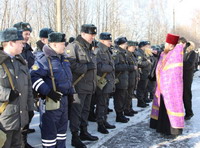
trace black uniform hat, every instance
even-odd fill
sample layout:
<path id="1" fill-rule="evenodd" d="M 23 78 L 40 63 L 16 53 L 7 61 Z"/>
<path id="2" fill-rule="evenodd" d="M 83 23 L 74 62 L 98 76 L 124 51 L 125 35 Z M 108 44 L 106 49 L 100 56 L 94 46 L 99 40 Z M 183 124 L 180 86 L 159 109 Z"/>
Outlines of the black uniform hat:
<path id="1" fill-rule="evenodd" d="M 99 37 L 100 40 L 112 40 L 111 34 L 107 32 L 102 32 Z"/>
<path id="2" fill-rule="evenodd" d="M 16 29 L 18 28 L 13 28 L 15 27 L 11 28 L 8 28 L 2 31 L 0 31 L 0 42 L 6 42 L 11 41 L 24 40 L 23 36 L 22 35 L 22 31 L 18 30 Z"/>
<path id="3" fill-rule="evenodd" d="M 127 38 L 125 37 L 120 37 L 115 40 L 115 44 L 119 45 L 123 44 L 127 42 Z"/>
<path id="4" fill-rule="evenodd" d="M 138 46 L 138 42 L 134 41 L 127 41 L 128 46 Z"/>
<path id="5" fill-rule="evenodd" d="M 14 24 L 13 28 L 14 27 L 15 27 L 19 30 L 25 31 L 29 31 L 32 32 L 32 29 L 29 23 L 24 22 L 21 22 Z"/>
<path id="6" fill-rule="evenodd" d="M 147 45 L 150 45 L 150 41 L 140 41 L 139 46 L 138 44 L 139 48 L 140 48 Z"/>
<path id="7" fill-rule="evenodd" d="M 90 34 L 97 34 L 97 29 L 95 25 L 91 24 L 85 24 L 81 26 L 81 32 L 87 33 Z"/>
<path id="8" fill-rule="evenodd" d="M 42 38 L 48 38 L 48 35 L 54 31 L 50 28 L 42 28 L 39 33 L 39 37 Z"/>
<path id="9" fill-rule="evenodd" d="M 49 34 L 48 37 L 48 41 L 51 42 L 66 42 L 65 35 L 65 34 L 58 32 L 53 32 Z"/>

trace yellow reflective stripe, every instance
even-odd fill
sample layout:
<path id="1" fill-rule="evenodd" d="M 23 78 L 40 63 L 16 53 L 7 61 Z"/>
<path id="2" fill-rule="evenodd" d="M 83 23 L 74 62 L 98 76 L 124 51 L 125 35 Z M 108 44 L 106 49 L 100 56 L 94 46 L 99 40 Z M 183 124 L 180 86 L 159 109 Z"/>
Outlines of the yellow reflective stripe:
<path id="1" fill-rule="evenodd" d="M 173 63 L 175 64 L 170 64 L 165 66 L 163 70 L 166 70 L 177 67 L 182 67 L 183 65 L 183 63 Z"/>
<path id="2" fill-rule="evenodd" d="M 152 108 L 156 110 L 159 110 L 159 107 L 153 105 Z"/>
<path id="3" fill-rule="evenodd" d="M 184 113 L 180 113 L 174 112 L 167 110 L 167 114 L 170 115 L 174 116 L 183 117 L 184 115 Z"/>
<path id="4" fill-rule="evenodd" d="M 157 120 L 158 120 L 158 116 L 152 115 L 151 114 L 151 118 Z"/>

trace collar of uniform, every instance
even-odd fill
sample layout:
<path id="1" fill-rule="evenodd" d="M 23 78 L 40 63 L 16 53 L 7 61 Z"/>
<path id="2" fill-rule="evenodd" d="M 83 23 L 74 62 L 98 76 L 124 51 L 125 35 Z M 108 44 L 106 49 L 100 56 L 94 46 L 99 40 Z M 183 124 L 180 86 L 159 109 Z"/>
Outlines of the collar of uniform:
<path id="1" fill-rule="evenodd" d="M 28 50 L 33 51 L 33 50 L 29 44 L 27 43 L 25 43 L 23 49 L 23 51 L 27 51 Z"/>
<path id="2" fill-rule="evenodd" d="M 36 50 L 38 51 L 42 51 L 43 48 L 45 44 L 40 40 L 36 42 L 37 48 Z"/>
<path id="3" fill-rule="evenodd" d="M 0 64 L 1 64 L 6 60 L 9 58 L 11 58 L 2 50 L 0 50 Z"/>
<path id="4" fill-rule="evenodd" d="M 126 53 L 126 50 L 121 48 L 122 47 L 119 47 L 119 51 L 125 53 Z"/>
<path id="5" fill-rule="evenodd" d="M 83 46 L 90 50 L 92 50 L 92 44 L 90 44 L 85 40 L 80 36 L 82 35 L 78 35 L 76 39 L 76 41 L 77 41 Z"/>
<path id="6" fill-rule="evenodd" d="M 55 56 L 59 58 L 60 60 L 61 56 L 62 55 L 58 55 L 49 45 L 44 45 L 43 49 L 42 49 L 45 55 L 45 56 L 50 57 Z"/>
<path id="7" fill-rule="evenodd" d="M 138 51 L 143 54 L 144 54 L 144 51 L 143 50 L 139 48 Z"/>
<path id="8" fill-rule="evenodd" d="M 105 52 L 106 52 L 110 49 L 107 49 L 110 47 L 108 47 L 102 43 L 100 41 L 98 44 L 99 49 L 100 48 Z"/>

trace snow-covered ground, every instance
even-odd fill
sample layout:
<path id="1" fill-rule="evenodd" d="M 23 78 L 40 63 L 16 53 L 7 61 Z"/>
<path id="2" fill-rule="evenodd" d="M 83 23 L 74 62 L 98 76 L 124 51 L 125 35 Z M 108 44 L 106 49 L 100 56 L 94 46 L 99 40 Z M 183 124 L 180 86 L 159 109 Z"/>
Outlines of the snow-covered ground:
<path id="1" fill-rule="evenodd" d="M 111 148 L 109 147 L 116 148 L 148 148 L 146 147 L 155 148 L 159 147 L 184 148 L 190 147 L 199 148 L 200 146 L 200 121 L 199 123 L 200 116 L 199 112 L 200 104 L 200 86 L 199 88 L 200 80 L 200 72 L 196 72 L 194 78 L 192 87 L 193 95 L 193 105 L 194 117 L 190 120 L 185 122 L 185 127 L 182 135 L 174 139 L 173 138 L 161 135 L 155 132 L 155 130 L 149 128 L 149 118 L 151 110 L 151 104 L 148 108 L 143 109 L 136 107 L 137 100 L 133 98 L 133 109 L 139 111 L 139 113 L 132 117 L 128 123 L 116 123 L 115 118 L 116 116 L 114 111 L 108 115 L 108 119 L 109 123 L 115 124 L 116 128 L 108 131 L 111 133 L 105 135 L 97 132 L 97 124 L 93 122 L 89 122 L 88 128 L 90 133 L 99 137 L 99 140 L 96 142 L 92 142 L 86 141 L 85 144 L 87 144 L 88 148 Z M 33 146 L 37 148 L 42 148 L 41 141 L 39 125 L 39 114 L 36 112 L 31 124 L 31 128 L 35 128 L 36 132 L 28 135 L 28 142 Z M 67 148 L 72 148 L 71 143 L 71 134 L 68 127 L 66 144 Z M 114 109 L 113 108 L 113 99 L 110 99 L 110 108 Z"/>

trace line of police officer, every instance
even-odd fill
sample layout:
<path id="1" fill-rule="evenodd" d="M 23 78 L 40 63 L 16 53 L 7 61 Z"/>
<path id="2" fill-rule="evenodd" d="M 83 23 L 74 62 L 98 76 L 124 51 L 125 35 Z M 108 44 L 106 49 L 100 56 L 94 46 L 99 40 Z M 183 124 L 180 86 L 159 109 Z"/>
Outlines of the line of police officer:
<path id="1" fill-rule="evenodd" d="M 43 28 L 40 33 L 41 42 L 37 42 L 38 47 L 41 46 L 40 51 L 35 53 L 35 64 L 33 65 L 31 48 L 27 44 L 27 38 L 24 48 L 23 56 L 27 60 L 28 68 L 31 68 L 32 86 L 33 90 L 39 94 L 42 102 L 41 105 L 47 104 L 49 100 L 52 100 L 52 104 L 59 104 L 58 108 L 47 110 L 42 107 L 41 112 L 41 123 L 40 123 L 43 147 L 65 147 L 67 124 L 67 119 L 68 110 L 70 110 L 70 128 L 72 135 L 71 145 L 77 147 L 87 147 L 82 141 L 84 140 L 95 141 L 99 138 L 90 134 L 87 129 L 88 123 L 88 118 L 90 110 L 90 106 L 92 95 L 96 92 L 97 105 L 96 110 L 98 127 L 98 131 L 104 134 L 110 133 L 107 129 L 115 128 L 115 126 L 108 123 L 107 120 L 108 100 L 110 95 L 113 95 L 114 101 L 114 107 L 116 114 L 116 122 L 126 123 L 130 120 L 125 116 L 132 116 L 137 113 L 137 112 L 132 109 L 132 99 L 134 90 L 137 89 L 138 107 L 147 107 L 146 103 L 145 92 L 148 81 L 148 77 L 151 67 L 151 62 L 147 57 L 144 51 L 151 44 L 147 41 L 141 41 L 139 44 L 139 49 L 136 49 L 137 43 L 132 41 L 128 41 L 125 37 L 116 38 L 114 50 L 111 48 L 112 38 L 110 33 L 104 32 L 100 34 L 99 39 L 98 47 L 94 52 L 92 49 L 92 43 L 97 33 L 97 28 L 92 24 L 85 24 L 81 26 L 81 32 L 72 43 L 68 44 L 66 52 L 68 56 L 63 52 L 65 40 L 65 34 L 54 32 L 49 28 Z M 27 36 L 30 36 L 31 28 L 29 24 L 20 22 L 15 27 L 21 26 L 21 30 L 25 28 L 29 31 Z M 33 115 L 33 111 L 31 108 L 29 115 L 29 119 L 31 119 Z M 27 132 L 25 132 L 25 140 L 23 143 L 27 144 Z M 29 144 L 23 147 L 31 147 Z M 67 108 L 70 103 L 71 109 Z M 28 130 L 28 125 L 26 125 L 26 130 Z M 15 99 L 19 99 L 17 95 Z M 1 124 L 4 122 L 0 120 Z"/>

